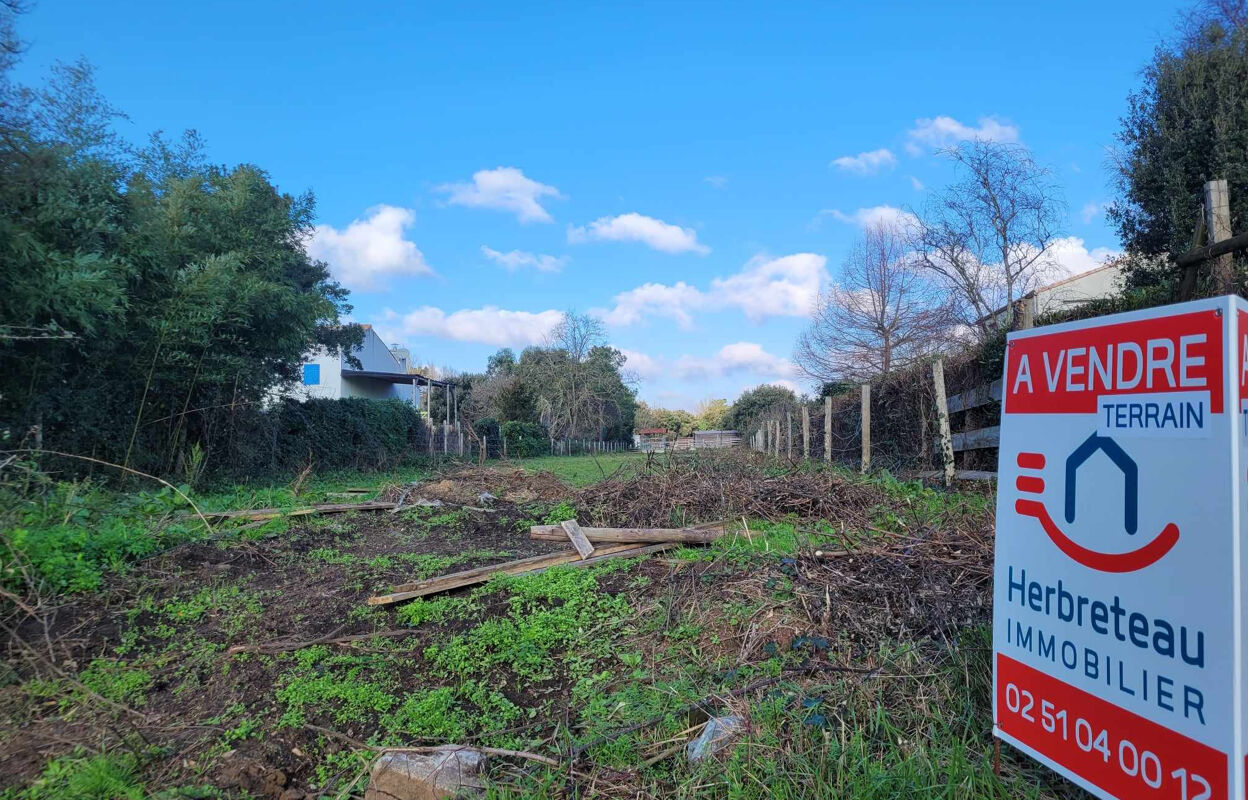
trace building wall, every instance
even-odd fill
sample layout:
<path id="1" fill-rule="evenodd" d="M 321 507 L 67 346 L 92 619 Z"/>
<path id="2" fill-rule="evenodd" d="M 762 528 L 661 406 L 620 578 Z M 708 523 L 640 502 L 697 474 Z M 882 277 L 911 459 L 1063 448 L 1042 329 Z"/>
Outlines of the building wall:
<path id="1" fill-rule="evenodd" d="M 299 400 L 314 399 L 336 399 L 342 396 L 342 380 L 341 376 L 342 358 L 336 353 L 332 354 L 321 348 L 306 354 L 301 370 L 301 380 L 285 395 Z M 303 365 L 319 365 L 319 382 L 313 386 L 302 383 Z"/>
<path id="2" fill-rule="evenodd" d="M 374 399 L 397 399 L 412 403 L 412 392 L 410 384 L 394 384 L 373 379 L 342 377 L 342 369 L 357 369 L 348 365 L 337 352 L 331 353 L 322 348 L 318 348 L 305 355 L 303 365 L 319 365 L 319 383 L 309 386 L 301 381 L 283 394 L 298 400 L 315 399 L 336 399 L 354 397 Z M 364 371 L 406 374 L 406 366 L 395 356 L 371 327 L 365 329 L 362 345 L 354 353 Z"/>
<path id="3" fill-rule="evenodd" d="M 1037 292 L 1037 305 L 1039 314 L 1060 311 L 1089 300 L 1109 297 L 1118 291 L 1121 271 L 1117 266 L 1108 266 L 1073 277 L 1068 280 L 1042 289 Z"/>
<path id="4" fill-rule="evenodd" d="M 371 327 L 365 329 L 364 339 L 360 348 L 354 353 L 361 363 L 363 370 L 368 371 L 395 373 L 406 373 L 406 367 L 392 354 L 387 346 Z"/>

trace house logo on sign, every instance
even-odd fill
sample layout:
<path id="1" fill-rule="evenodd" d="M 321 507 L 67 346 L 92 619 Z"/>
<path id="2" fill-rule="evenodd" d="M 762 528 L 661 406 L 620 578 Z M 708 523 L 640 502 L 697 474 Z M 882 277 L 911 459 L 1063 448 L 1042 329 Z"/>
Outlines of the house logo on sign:
<path id="1" fill-rule="evenodd" d="M 1015 510 L 1019 515 L 1035 518 L 1045 533 L 1063 553 L 1081 565 L 1101 572 L 1122 573 L 1138 571 L 1160 561 L 1177 543 L 1180 531 L 1175 523 L 1167 523 L 1151 541 L 1136 549 L 1119 553 L 1107 553 L 1087 548 L 1077 543 L 1059 527 L 1042 500 L 1021 497 L 1016 500 Z M 1068 456 L 1065 463 L 1064 518 L 1067 525 L 1075 524 L 1077 487 L 1080 467 L 1097 452 L 1103 452 L 1122 473 L 1124 482 L 1123 527 L 1127 536 L 1135 536 L 1138 531 L 1138 465 L 1112 437 L 1093 433 Z M 1016 479 L 1016 488 L 1021 492 L 1037 495 L 1043 494 L 1045 486 L 1043 478 L 1036 475 L 1022 474 Z M 1019 452 L 1016 463 L 1023 470 L 1042 471 L 1047 461 L 1045 454 L 1036 452 Z"/>

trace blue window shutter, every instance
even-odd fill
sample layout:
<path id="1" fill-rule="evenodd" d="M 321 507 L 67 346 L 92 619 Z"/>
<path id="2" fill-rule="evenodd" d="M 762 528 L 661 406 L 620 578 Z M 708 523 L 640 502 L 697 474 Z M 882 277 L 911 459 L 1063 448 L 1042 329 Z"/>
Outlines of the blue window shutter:
<path id="1" fill-rule="evenodd" d="M 319 385 L 320 381 L 320 364 L 303 364 L 303 385 Z"/>

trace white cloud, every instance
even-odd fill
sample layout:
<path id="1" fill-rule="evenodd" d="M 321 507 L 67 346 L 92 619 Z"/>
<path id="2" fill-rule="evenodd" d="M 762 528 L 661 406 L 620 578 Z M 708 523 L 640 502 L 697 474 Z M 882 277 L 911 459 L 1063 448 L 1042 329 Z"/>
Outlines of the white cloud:
<path id="1" fill-rule="evenodd" d="M 1085 224 L 1091 223 L 1094 219 L 1103 214 L 1108 206 L 1107 202 L 1088 202 L 1082 208 L 1080 212 L 1080 217 Z"/>
<path id="2" fill-rule="evenodd" d="M 570 260 L 566 257 L 557 257 L 549 255 L 529 253 L 524 251 L 514 250 L 504 253 L 483 245 L 480 250 L 487 258 L 502 266 L 509 271 L 530 267 L 542 272 L 559 272 Z"/>
<path id="3" fill-rule="evenodd" d="M 654 378 L 663 374 L 664 368 L 660 361 L 644 353 L 624 348 L 617 348 L 626 358 L 624 368 L 642 378 Z"/>
<path id="4" fill-rule="evenodd" d="M 830 215 L 838 221 L 863 227 L 874 225 L 896 226 L 902 229 L 908 229 L 917 224 L 917 218 L 911 213 L 890 205 L 881 205 L 872 207 L 862 208 L 846 214 L 838 209 L 824 209 L 818 212 L 813 224 L 817 224 L 822 217 Z"/>
<path id="5" fill-rule="evenodd" d="M 414 242 L 404 238 L 404 231 L 413 224 L 416 215 L 409 209 L 386 205 L 380 205 L 370 209 L 366 218 L 353 220 L 345 229 L 339 230 L 330 225 L 315 225 L 307 244 L 307 251 L 311 257 L 328 263 L 335 278 L 351 289 L 365 291 L 381 288 L 383 275 L 431 275 L 433 271 Z"/>
<path id="6" fill-rule="evenodd" d="M 437 187 L 437 191 L 449 194 L 448 200 L 451 204 L 508 211 L 515 214 L 520 222 L 550 222 L 554 220 L 540 202 L 543 197 L 557 198 L 561 196 L 555 187 L 543 184 L 526 177 L 520 169 L 512 167 L 500 167 L 490 170 L 482 170 L 473 174 L 471 182 L 451 183 Z"/>
<path id="7" fill-rule="evenodd" d="M 1015 126 L 990 117 L 980 117 L 978 126 L 967 125 L 949 116 L 938 116 L 934 118 L 925 118 L 917 119 L 914 127 L 908 133 L 910 140 L 906 149 L 914 156 L 922 152 L 921 144 L 931 148 L 947 147 L 963 141 L 978 140 L 1010 143 L 1019 141 L 1019 129 Z"/>
<path id="8" fill-rule="evenodd" d="M 768 384 L 790 390 L 799 396 L 803 391 L 795 381 L 786 379 L 769 381 Z"/>
<path id="9" fill-rule="evenodd" d="M 570 243 L 580 243 L 594 241 L 631 241 L 643 243 L 655 250 L 671 253 L 694 252 L 704 255 L 710 252 L 710 248 L 698 242 L 696 233 L 693 229 L 676 226 L 651 217 L 632 212 L 612 217 L 602 217 L 582 227 L 569 227 L 567 237 Z"/>
<path id="10" fill-rule="evenodd" d="M 1087 248 L 1084 239 L 1074 236 L 1054 240 L 1048 254 L 1052 262 L 1051 275 L 1044 276 L 1052 281 L 1061 280 L 1102 266 L 1105 262 L 1121 255 L 1121 251 L 1108 247 Z"/>
<path id="11" fill-rule="evenodd" d="M 834 159 L 830 165 L 845 171 L 860 175 L 868 175 L 877 173 L 882 169 L 896 167 L 897 159 L 891 151 L 885 148 L 864 152 L 854 156 L 844 156 Z"/>
<path id="12" fill-rule="evenodd" d="M 755 256 L 738 272 L 730 276 L 714 278 L 706 291 L 681 281 L 673 285 L 648 283 L 617 295 L 611 309 L 593 309 L 594 313 L 609 324 L 619 326 L 632 325 L 647 317 L 672 318 L 681 328 L 688 329 L 693 325 L 692 313 L 699 311 L 740 308 L 752 322 L 775 316 L 807 316 L 813 307 L 819 291 L 828 279 L 825 257 L 811 253 L 799 253 L 777 258 Z"/>
<path id="13" fill-rule="evenodd" d="M 728 178 L 724 176 L 715 175 L 705 177 L 703 180 L 713 188 L 717 189 L 721 189 L 725 188 L 728 182 Z"/>
<path id="14" fill-rule="evenodd" d="M 910 175 L 910 180 L 915 191 L 922 191 L 925 189 L 925 185 L 916 177 Z"/>
<path id="15" fill-rule="evenodd" d="M 759 344 L 751 342 L 737 342 L 723 346 L 711 358 L 684 356 L 677 360 L 675 367 L 678 376 L 688 379 L 706 378 L 745 373 L 776 379 L 788 378 L 797 374 L 797 367 L 790 360 L 770 354 Z"/>
<path id="16" fill-rule="evenodd" d="M 825 257 L 811 253 L 799 253 L 772 259 L 759 255 L 751 259 L 741 271 L 726 278 L 716 278 L 711 281 L 710 299 L 713 306 L 733 306 L 741 308 L 749 319 L 756 322 L 768 317 L 779 316 L 806 316 L 813 310 L 817 296 L 827 277 Z"/>
<path id="17" fill-rule="evenodd" d="M 401 333 L 408 336 L 431 336 L 444 339 L 500 346 L 524 346 L 541 344 L 565 316 L 562 311 L 550 310 L 538 312 L 514 311 L 488 306 L 478 309 L 464 309 L 449 313 L 435 307 L 425 306 L 400 316 L 387 311 L 384 318 L 398 321 Z"/>
<path id="18" fill-rule="evenodd" d="M 691 311 L 704 307 L 705 298 L 700 290 L 682 281 L 672 286 L 656 283 L 648 283 L 619 294 L 614 298 L 615 306 L 610 309 L 596 309 L 594 313 L 609 324 L 619 326 L 635 324 L 647 316 L 667 317 L 674 320 L 684 329 L 692 328 Z"/>

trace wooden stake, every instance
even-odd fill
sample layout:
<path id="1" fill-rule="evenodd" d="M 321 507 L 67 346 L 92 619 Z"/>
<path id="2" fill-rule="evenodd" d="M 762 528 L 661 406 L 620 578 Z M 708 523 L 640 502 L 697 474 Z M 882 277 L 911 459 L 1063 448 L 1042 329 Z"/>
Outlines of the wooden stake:
<path id="1" fill-rule="evenodd" d="M 824 459 L 826 463 L 831 463 L 832 455 L 832 398 L 828 396 L 824 398 Z"/>
<path id="2" fill-rule="evenodd" d="M 630 557 L 650 554 L 674 547 L 670 542 L 642 547 L 627 545 L 599 548 L 595 557 L 582 560 L 578 552 L 572 551 L 528 558 L 439 577 L 395 586 L 390 594 L 371 597 L 366 602 L 370 605 L 385 605 L 486 582 L 497 575 L 516 575 L 537 573 L 554 566 L 565 565 L 576 568 L 586 567 L 612 557 Z"/>
<path id="3" fill-rule="evenodd" d="M 1020 308 L 1020 318 L 1018 328 L 1024 330 L 1033 328 L 1038 309 L 1038 298 L 1033 294 L 1029 294 L 1020 300 L 1019 304 Z"/>
<path id="4" fill-rule="evenodd" d="M 594 552 L 594 547 L 586 537 L 576 520 L 566 520 L 561 522 L 561 526 L 566 535 L 583 559 L 590 557 Z"/>
<path id="5" fill-rule="evenodd" d="M 792 416 L 791 412 L 786 411 L 786 424 L 787 446 L 787 457 L 791 462 L 793 455 L 793 429 Z"/>
<path id="6" fill-rule="evenodd" d="M 1204 202 L 1207 218 L 1208 240 L 1212 244 L 1231 238 L 1231 222 L 1228 185 L 1225 178 L 1204 183 Z M 1213 260 L 1212 271 L 1213 282 L 1219 294 L 1234 294 L 1233 257 L 1230 253 L 1218 256 Z"/>
<path id="7" fill-rule="evenodd" d="M 810 455 L 810 420 L 809 409 L 804 403 L 801 408 L 802 437 L 803 447 L 803 456 L 804 460 L 809 461 Z"/>
<path id="8" fill-rule="evenodd" d="M 870 405 L 871 389 L 870 384 L 861 384 L 861 471 L 865 474 L 870 470 L 871 455 Z"/>
<path id="9" fill-rule="evenodd" d="M 955 464 L 943 366 L 943 360 L 938 359 L 932 363 L 932 374 L 937 411 L 939 445 L 944 471 L 944 486 L 951 486 L 955 475 Z"/>

